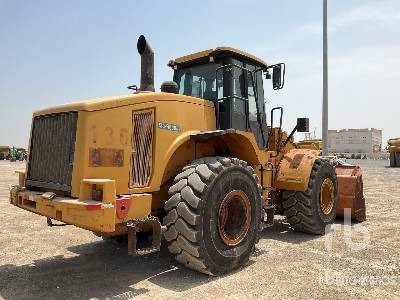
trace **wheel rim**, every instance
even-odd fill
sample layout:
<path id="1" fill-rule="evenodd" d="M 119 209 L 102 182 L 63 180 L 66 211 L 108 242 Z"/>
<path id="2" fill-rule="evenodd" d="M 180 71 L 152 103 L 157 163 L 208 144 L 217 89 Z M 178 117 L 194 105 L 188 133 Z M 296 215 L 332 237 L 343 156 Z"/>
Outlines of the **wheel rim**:
<path id="1" fill-rule="evenodd" d="M 321 210 L 325 215 L 329 215 L 331 212 L 333 208 L 334 204 L 334 196 L 335 190 L 334 185 L 331 179 L 327 178 L 323 181 L 321 188 L 320 195 L 320 204 Z"/>
<path id="2" fill-rule="evenodd" d="M 244 192 L 240 190 L 233 190 L 226 195 L 220 206 L 218 214 L 218 230 L 220 237 L 225 244 L 229 246 L 234 246 L 240 243 L 245 237 L 250 227 L 251 219 L 251 207 L 250 200 Z"/>

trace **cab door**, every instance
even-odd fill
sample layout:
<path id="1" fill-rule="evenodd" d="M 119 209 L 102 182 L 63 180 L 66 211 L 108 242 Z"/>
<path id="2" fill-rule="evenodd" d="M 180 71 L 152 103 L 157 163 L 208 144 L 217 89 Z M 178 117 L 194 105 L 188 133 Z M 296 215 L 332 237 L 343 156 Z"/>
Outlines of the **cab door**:
<path id="1" fill-rule="evenodd" d="M 227 58 L 223 66 L 217 71 L 218 97 L 217 101 L 218 109 L 219 129 L 236 129 L 244 131 L 248 131 L 247 108 L 248 104 L 247 103 L 244 72 L 242 62 L 232 58 Z"/>
<path id="2" fill-rule="evenodd" d="M 244 63 L 243 61 L 233 58 L 229 58 L 221 68 L 217 72 L 218 96 L 218 101 L 217 99 L 219 126 L 220 129 L 236 129 L 244 131 L 249 131 L 253 133 L 260 148 L 262 149 L 266 146 L 263 138 L 260 124 L 263 107 L 259 107 L 258 99 L 256 70 L 254 65 Z"/>

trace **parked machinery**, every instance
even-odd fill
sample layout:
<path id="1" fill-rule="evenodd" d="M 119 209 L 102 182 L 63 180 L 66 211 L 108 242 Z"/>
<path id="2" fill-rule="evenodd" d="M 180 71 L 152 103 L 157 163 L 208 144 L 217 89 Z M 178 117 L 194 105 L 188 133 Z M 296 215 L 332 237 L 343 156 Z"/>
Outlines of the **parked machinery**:
<path id="1" fill-rule="evenodd" d="M 9 146 L 0 146 L 0 160 L 10 159 L 10 154 L 11 150 Z"/>
<path id="2" fill-rule="evenodd" d="M 400 138 L 393 138 L 388 140 L 388 147 L 390 155 L 390 167 L 400 167 Z"/>
<path id="3" fill-rule="evenodd" d="M 218 47 L 178 58 L 168 64 L 174 71 L 174 81 L 164 82 L 160 92 L 154 92 L 153 52 L 144 36 L 140 36 L 137 46 L 141 59 L 141 87 L 131 86 L 135 91 L 132 95 L 93 100 L 45 109 L 34 113 L 27 170 L 20 173 L 19 184 L 11 190 L 10 202 L 16 206 L 47 217 L 70 224 L 92 231 L 105 238 L 117 238 L 127 234 L 129 253 L 134 255 L 145 254 L 160 249 L 161 229 L 165 229 L 164 235 L 169 250 L 178 262 L 201 272 L 215 275 L 229 272 L 246 264 L 259 238 L 260 229 L 273 225 L 275 206 L 282 207 L 289 223 L 295 230 L 313 234 L 323 234 L 326 226 L 335 220 L 338 207 L 345 207 L 340 203 L 339 192 L 342 182 L 335 173 L 335 167 L 329 159 L 318 157 L 318 150 L 297 149 L 293 141 L 293 133 L 308 131 L 308 118 L 298 118 L 296 127 L 288 134 L 282 130 L 283 107 L 273 108 L 267 124 L 263 85 L 263 78 L 272 79 L 273 89 L 278 90 L 284 86 L 285 64 L 269 65 L 261 59 L 240 50 L 226 47 Z M 152 236 L 152 244 L 141 249 L 141 242 L 146 235 Z M 348 203 L 352 203 L 357 195 L 349 194 Z M 274 122 L 278 115 L 279 125 Z"/>

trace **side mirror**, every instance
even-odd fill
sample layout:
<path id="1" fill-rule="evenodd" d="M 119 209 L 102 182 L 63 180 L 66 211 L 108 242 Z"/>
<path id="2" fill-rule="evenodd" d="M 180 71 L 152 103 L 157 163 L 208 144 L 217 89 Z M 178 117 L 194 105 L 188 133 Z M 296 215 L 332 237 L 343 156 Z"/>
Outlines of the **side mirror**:
<path id="1" fill-rule="evenodd" d="M 269 75 L 268 69 L 272 68 L 272 77 L 273 89 L 276 90 L 282 89 L 284 85 L 285 69 L 285 65 L 284 63 L 280 63 L 278 64 L 269 66 L 266 73 L 267 74 L 266 77 L 267 79 L 271 78 L 270 73 Z"/>
<path id="2" fill-rule="evenodd" d="M 287 138 L 282 147 L 283 148 L 285 147 L 287 143 L 291 140 L 295 132 L 309 132 L 309 118 L 297 118 L 297 123 L 296 127 L 295 127 Z"/>
<path id="3" fill-rule="evenodd" d="M 309 118 L 297 118 L 297 132 L 309 132 Z"/>

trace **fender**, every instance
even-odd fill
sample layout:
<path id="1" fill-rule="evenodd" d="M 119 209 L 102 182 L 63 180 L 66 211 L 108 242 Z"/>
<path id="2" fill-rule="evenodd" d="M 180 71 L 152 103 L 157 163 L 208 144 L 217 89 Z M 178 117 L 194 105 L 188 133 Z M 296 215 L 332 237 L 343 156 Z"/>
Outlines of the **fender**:
<path id="1" fill-rule="evenodd" d="M 291 190 L 304 192 L 308 189 L 309 178 L 315 161 L 318 155 L 318 150 L 302 149 L 293 149 L 284 154 L 278 166 L 277 174 L 275 180 L 275 189 Z"/>
<path id="2" fill-rule="evenodd" d="M 233 129 L 228 129 L 226 130 L 204 131 L 188 131 L 181 134 L 171 145 L 166 151 L 164 157 L 158 166 L 159 171 L 154 178 L 151 184 L 152 189 L 155 190 L 159 189 L 163 184 L 178 173 L 184 165 L 181 160 L 191 161 L 196 158 L 195 147 L 195 143 L 208 141 L 215 145 L 219 142 L 229 149 L 231 155 L 247 162 L 251 165 L 257 165 L 269 161 L 265 151 L 259 151 L 256 141 L 253 134 L 249 132 L 244 132 Z M 180 163 L 176 162 L 177 156 Z"/>
<path id="3" fill-rule="evenodd" d="M 232 156 L 241 159 L 245 161 L 251 165 L 257 165 L 266 163 L 268 160 L 268 156 L 266 151 L 260 150 L 258 146 L 253 133 L 234 129 L 228 129 L 224 130 L 219 130 L 202 132 L 195 134 L 191 134 L 191 139 L 196 141 L 199 140 L 219 140 L 223 142 L 229 150 Z"/>
<path id="4" fill-rule="evenodd" d="M 191 139 L 198 140 L 203 140 L 214 137 L 229 134 L 233 134 L 236 132 L 235 129 L 228 129 L 226 130 L 220 130 L 206 131 L 194 133 L 190 135 Z"/>
<path id="5" fill-rule="evenodd" d="M 185 147 L 187 152 L 183 155 L 188 156 L 187 159 L 190 160 L 194 159 L 194 147 L 189 146 L 190 138 L 191 134 L 196 133 L 196 131 L 186 131 L 178 136 L 169 147 L 165 152 L 163 158 L 159 161 L 157 167 L 159 172 L 155 172 L 149 187 L 152 191 L 156 191 L 160 189 L 161 185 L 172 176 L 175 176 L 175 174 L 165 174 L 172 171 L 167 169 L 174 169 L 180 166 L 173 164 L 172 168 L 170 165 L 172 158 L 182 146 L 188 145 L 189 147 Z"/>

